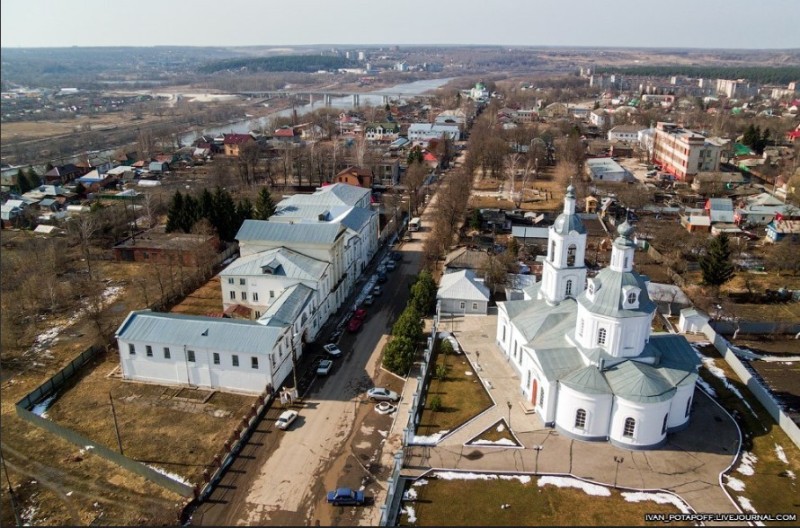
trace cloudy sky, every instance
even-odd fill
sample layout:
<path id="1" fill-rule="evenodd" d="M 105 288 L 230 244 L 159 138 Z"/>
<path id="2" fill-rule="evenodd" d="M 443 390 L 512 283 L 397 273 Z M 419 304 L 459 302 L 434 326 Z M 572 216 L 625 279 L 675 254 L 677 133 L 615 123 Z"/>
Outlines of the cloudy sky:
<path id="1" fill-rule="evenodd" d="M 1 47 L 126 46 L 176 45 L 208 46 L 335 44 L 375 45 L 384 44 L 479 44 L 556 46 L 752 48 L 800 48 L 800 0 L 669 0 L 663 3 L 650 0 L 217 0 L 140 0 L 123 2 L 118 0 L 3 0 L 0 6 Z"/>

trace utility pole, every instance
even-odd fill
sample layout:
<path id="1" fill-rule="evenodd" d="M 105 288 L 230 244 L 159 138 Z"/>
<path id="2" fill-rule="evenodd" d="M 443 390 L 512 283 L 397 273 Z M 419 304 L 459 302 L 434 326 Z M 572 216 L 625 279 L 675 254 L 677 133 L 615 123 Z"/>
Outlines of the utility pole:
<path id="1" fill-rule="evenodd" d="M 111 392 L 109 390 L 109 398 L 111 406 L 112 414 L 114 425 L 116 437 L 120 454 L 124 454 L 119 430 L 118 425 L 114 404 Z"/>

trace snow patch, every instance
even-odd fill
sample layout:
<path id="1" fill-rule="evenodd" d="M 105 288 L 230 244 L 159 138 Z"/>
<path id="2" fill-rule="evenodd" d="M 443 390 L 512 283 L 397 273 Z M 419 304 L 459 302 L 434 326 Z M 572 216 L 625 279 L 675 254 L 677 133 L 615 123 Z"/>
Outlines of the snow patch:
<path id="1" fill-rule="evenodd" d="M 690 514 L 691 512 L 687 504 L 679 498 L 671 494 L 667 493 L 630 492 L 623 492 L 622 495 L 627 502 L 633 502 L 652 501 L 658 504 L 672 504 L 684 514 Z"/>
<path id="2" fill-rule="evenodd" d="M 161 474 L 171 479 L 190 486 L 190 483 L 183 477 L 174 473 L 169 472 L 159 467 L 151 465 L 147 465 L 152 469 Z"/>
<path id="3" fill-rule="evenodd" d="M 735 491 L 743 491 L 745 488 L 745 483 L 741 480 L 734 478 L 736 477 L 727 476 L 727 486 Z"/>
<path id="4" fill-rule="evenodd" d="M 789 463 L 785 453 L 781 445 L 775 444 L 775 451 L 777 456 L 779 460 L 785 464 Z"/>
<path id="5" fill-rule="evenodd" d="M 378 432 L 382 437 L 386 438 L 388 435 L 388 431 L 379 430 Z"/>
<path id="6" fill-rule="evenodd" d="M 704 366 L 710 373 L 722 381 L 725 387 L 741 400 L 742 402 L 755 417 L 759 417 L 746 399 L 739 390 L 739 389 L 732 384 L 726 376 L 724 372 L 721 368 L 717 367 L 713 358 L 706 357 L 696 351 Z"/>
<path id="7" fill-rule="evenodd" d="M 567 477 L 544 476 L 539 478 L 538 483 L 538 487 L 543 487 L 546 485 L 554 485 L 558 487 L 571 488 L 577 488 L 582 490 L 589 495 L 602 496 L 610 496 L 611 494 L 608 488 L 576 479 Z"/>
<path id="8" fill-rule="evenodd" d="M 412 486 L 415 487 L 420 487 L 428 484 L 428 480 L 426 479 L 418 479 L 418 480 L 414 482 Z"/>
<path id="9" fill-rule="evenodd" d="M 443 480 L 497 480 L 498 478 L 502 480 L 517 480 L 524 485 L 530 482 L 531 478 L 526 475 L 503 475 L 463 472 L 447 471 L 437 472 L 436 471 L 435 476 Z"/>
<path id="10" fill-rule="evenodd" d="M 756 509 L 753 506 L 751 502 L 748 498 L 740 496 L 736 496 L 737 500 L 741 506 L 744 511 L 752 513 L 757 513 Z"/>
<path id="11" fill-rule="evenodd" d="M 450 431 L 441 431 L 432 435 L 415 435 L 411 440 L 410 444 L 415 445 L 436 445 L 440 441 L 442 437 Z"/>
<path id="12" fill-rule="evenodd" d="M 46 410 L 47 411 L 50 406 L 57 397 L 57 394 L 54 394 L 41 402 L 35 405 L 31 411 L 34 414 L 43 418 L 48 418 Z"/>
<path id="13" fill-rule="evenodd" d="M 697 384 L 710 396 L 715 398 L 717 395 L 715 390 L 706 381 L 699 377 L 698 377 L 696 381 Z"/>
<path id="14" fill-rule="evenodd" d="M 739 467 L 737 467 L 737 471 L 742 474 L 748 476 L 752 476 L 755 472 L 753 466 L 757 461 L 757 457 L 748 451 L 744 451 L 742 454 L 741 461 Z"/>
<path id="15" fill-rule="evenodd" d="M 497 432 L 502 432 L 505 430 L 505 426 L 503 423 L 499 423 L 496 429 Z"/>
<path id="16" fill-rule="evenodd" d="M 409 505 L 407 505 L 402 512 L 406 514 L 408 517 L 407 521 L 412 524 L 416 522 L 417 518 L 416 517 L 416 513 L 413 507 Z"/>
<path id="17" fill-rule="evenodd" d="M 474 446 L 479 446 L 483 445 L 490 446 L 499 446 L 497 445 L 506 446 L 518 446 L 513 440 L 507 438 L 503 438 L 494 441 L 488 440 L 478 440 L 469 444 L 469 445 Z"/>
<path id="18" fill-rule="evenodd" d="M 406 501 L 412 501 L 417 499 L 418 495 L 416 490 L 412 487 L 405 491 L 403 495 L 403 500 Z"/>
<path id="19" fill-rule="evenodd" d="M 786 472 L 787 476 L 788 476 L 793 480 L 797 479 L 796 478 L 796 476 L 794 472 L 790 470 L 787 470 Z"/>

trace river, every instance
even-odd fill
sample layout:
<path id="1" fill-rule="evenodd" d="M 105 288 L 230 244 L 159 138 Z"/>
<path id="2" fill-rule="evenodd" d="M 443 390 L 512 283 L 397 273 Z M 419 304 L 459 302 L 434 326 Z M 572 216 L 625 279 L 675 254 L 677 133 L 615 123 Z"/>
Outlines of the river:
<path id="1" fill-rule="evenodd" d="M 269 122 L 276 117 L 290 117 L 295 110 L 299 116 L 324 107 L 345 109 L 353 107 L 351 96 L 332 98 L 330 105 L 325 105 L 321 99 L 313 103 L 302 106 L 278 111 L 264 117 L 245 119 L 221 126 L 209 127 L 201 130 L 188 132 L 180 137 L 181 144 L 186 145 L 190 144 L 198 137 L 202 135 L 217 136 L 227 133 L 247 133 L 256 129 L 260 130 L 268 126 Z M 430 79 L 401 84 L 369 92 L 359 93 L 359 99 L 360 105 L 368 105 L 377 106 L 383 104 L 383 96 L 401 97 L 412 97 L 443 86 L 454 78 L 443 78 L 441 79 Z"/>

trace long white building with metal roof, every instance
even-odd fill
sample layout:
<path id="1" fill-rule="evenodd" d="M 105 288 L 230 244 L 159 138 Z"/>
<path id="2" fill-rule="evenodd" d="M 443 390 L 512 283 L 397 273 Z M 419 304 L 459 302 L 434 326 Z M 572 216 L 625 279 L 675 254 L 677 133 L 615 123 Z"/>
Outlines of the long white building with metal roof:
<path id="1" fill-rule="evenodd" d="M 633 270 L 635 245 L 632 239 L 633 228 L 626 222 L 621 225 L 613 245 L 610 265 L 587 282 L 584 262 L 586 231 L 576 211 L 574 190 L 570 185 L 565 200 L 564 211 L 550 228 L 548 250 L 543 271 L 543 281 L 524 290 L 525 299 L 498 303 L 497 344 L 520 375 L 522 392 L 545 423 L 574 439 L 608 441 L 631 450 L 655 448 L 665 442 L 668 433 L 683 428 L 688 424 L 699 362 L 695 352 L 683 336 L 670 334 L 651 334 L 651 322 L 657 308 L 647 293 L 647 279 Z"/>

